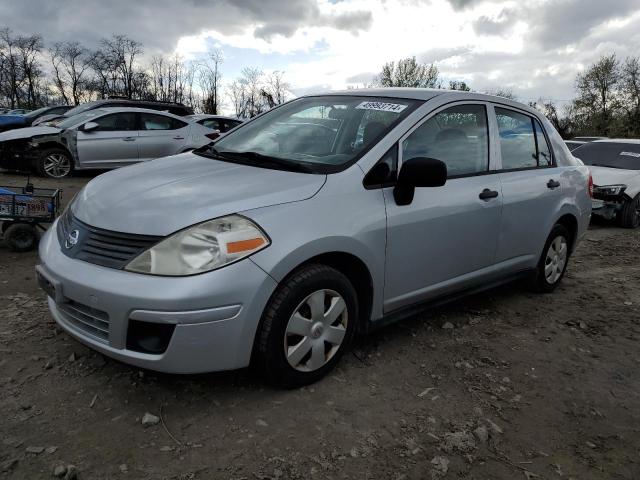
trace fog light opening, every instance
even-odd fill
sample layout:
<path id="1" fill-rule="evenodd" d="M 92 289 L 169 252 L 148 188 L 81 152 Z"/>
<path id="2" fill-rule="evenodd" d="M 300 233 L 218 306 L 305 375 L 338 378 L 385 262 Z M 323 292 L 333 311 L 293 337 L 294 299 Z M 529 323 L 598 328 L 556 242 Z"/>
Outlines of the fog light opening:
<path id="1" fill-rule="evenodd" d="M 175 328 L 175 324 L 156 323 L 134 320 L 129 320 L 127 336 L 127 349 L 141 353 L 154 354 L 161 354 L 165 352 Z"/>

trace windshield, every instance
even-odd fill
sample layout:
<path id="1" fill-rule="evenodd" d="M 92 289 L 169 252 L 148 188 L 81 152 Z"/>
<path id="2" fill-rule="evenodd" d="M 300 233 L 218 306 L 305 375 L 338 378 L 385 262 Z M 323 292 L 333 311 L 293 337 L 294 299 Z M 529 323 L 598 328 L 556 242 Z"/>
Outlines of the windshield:
<path id="1" fill-rule="evenodd" d="M 44 107 L 39 109 L 32 111 L 27 114 L 25 114 L 25 117 L 30 118 L 35 118 L 47 112 L 52 107 Z"/>
<path id="2" fill-rule="evenodd" d="M 581 160 L 587 165 L 632 170 L 640 170 L 640 143 L 597 142 L 584 144 L 572 151 L 573 155 Z"/>
<path id="3" fill-rule="evenodd" d="M 89 111 L 75 115 L 69 118 L 65 118 L 54 126 L 63 129 L 67 129 L 85 122 L 91 119 L 104 113 L 104 110 L 98 109 L 94 109 Z"/>
<path id="4" fill-rule="evenodd" d="M 329 96 L 307 97 L 292 101 L 265 114 L 223 137 L 212 146 L 202 149 L 196 153 L 263 167 L 287 169 L 317 173 L 329 173 L 341 170 L 358 159 L 422 102 L 417 100 L 355 96 Z"/>
<path id="5" fill-rule="evenodd" d="M 94 102 L 90 102 L 83 104 L 79 105 L 69 110 L 63 114 L 67 117 L 70 117 L 94 108 L 100 103 L 97 101 L 92 101 Z"/>

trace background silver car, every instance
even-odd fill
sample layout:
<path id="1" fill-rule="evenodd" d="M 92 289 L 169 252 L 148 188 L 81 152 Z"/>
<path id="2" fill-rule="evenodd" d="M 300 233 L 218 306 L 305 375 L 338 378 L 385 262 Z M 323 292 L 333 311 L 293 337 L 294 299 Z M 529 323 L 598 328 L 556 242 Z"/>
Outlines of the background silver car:
<path id="1" fill-rule="evenodd" d="M 42 175 L 57 178 L 68 176 L 73 170 L 98 169 L 110 169 L 156 158 L 171 155 L 198 148 L 212 141 L 211 130 L 189 119 L 168 113 L 149 109 L 116 107 L 93 109 L 65 119 L 54 126 L 39 126 L 14 130 L 0 134 L 0 166 L 11 169 L 28 169 L 31 165 Z"/>
<path id="2" fill-rule="evenodd" d="M 334 366 L 356 333 L 414 314 L 419 307 L 529 275 L 539 291 L 551 292 L 562 279 L 570 254 L 586 230 L 591 210 L 589 171 L 572 157 L 559 135 L 539 112 L 511 100 L 471 93 L 415 89 L 380 89 L 350 91 L 295 99 L 244 124 L 205 149 L 106 173 L 91 181 L 41 241 L 38 279 L 49 296 L 50 311 L 62 328 L 87 345 L 110 356 L 138 366 L 167 372 L 187 373 L 240 368 L 253 363 L 275 384 L 291 387 L 316 381 Z"/>

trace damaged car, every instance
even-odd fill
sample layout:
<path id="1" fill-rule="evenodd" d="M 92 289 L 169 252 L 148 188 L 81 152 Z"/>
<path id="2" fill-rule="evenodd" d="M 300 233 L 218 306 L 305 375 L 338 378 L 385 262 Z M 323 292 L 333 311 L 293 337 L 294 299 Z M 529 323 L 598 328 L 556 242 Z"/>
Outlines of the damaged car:
<path id="1" fill-rule="evenodd" d="M 193 121 L 169 113 L 139 108 L 98 108 L 65 119 L 54 126 L 39 126 L 10 131 L 0 134 L 0 168 L 21 171 L 34 171 L 43 176 L 54 178 L 65 178 L 75 170 L 98 169 L 111 169 L 143 161 L 193 150 L 211 142 L 213 138 L 211 130 Z"/>
<path id="2" fill-rule="evenodd" d="M 611 220 L 616 220 L 620 226 L 627 228 L 637 228 L 640 224 L 640 139 L 608 139 L 589 142 L 572 151 L 573 155 L 583 161 L 589 168 L 593 177 L 593 214 Z"/>

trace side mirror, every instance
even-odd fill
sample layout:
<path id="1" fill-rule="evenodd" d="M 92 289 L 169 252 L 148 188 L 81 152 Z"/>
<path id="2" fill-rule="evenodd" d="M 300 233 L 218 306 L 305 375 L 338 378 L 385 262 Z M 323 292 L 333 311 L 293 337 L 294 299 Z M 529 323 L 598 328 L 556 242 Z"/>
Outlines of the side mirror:
<path id="1" fill-rule="evenodd" d="M 424 157 L 415 157 L 403 162 L 401 167 L 396 185 L 394 189 L 394 198 L 397 205 L 409 205 L 413 200 L 415 189 L 417 187 L 439 187 L 445 185 L 447 178 L 447 168 L 445 163 L 436 159 Z"/>
<path id="2" fill-rule="evenodd" d="M 88 132 L 96 130 L 99 126 L 99 124 L 95 122 L 90 122 L 92 121 L 88 122 L 83 125 L 82 126 L 80 130 L 86 132 Z"/>
<path id="3" fill-rule="evenodd" d="M 212 140 L 215 140 L 221 136 L 221 134 L 220 130 L 214 129 L 211 133 L 205 134 L 206 137 Z"/>

